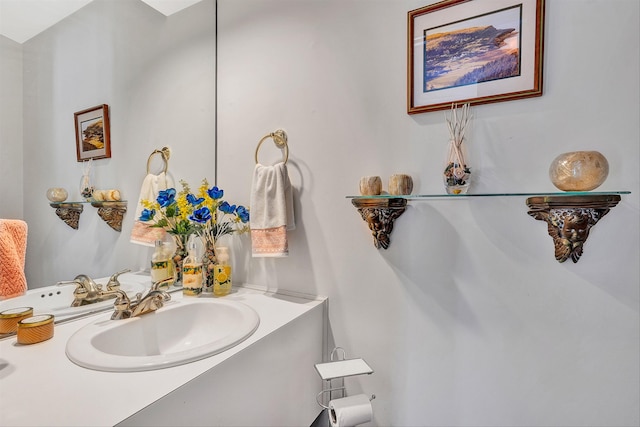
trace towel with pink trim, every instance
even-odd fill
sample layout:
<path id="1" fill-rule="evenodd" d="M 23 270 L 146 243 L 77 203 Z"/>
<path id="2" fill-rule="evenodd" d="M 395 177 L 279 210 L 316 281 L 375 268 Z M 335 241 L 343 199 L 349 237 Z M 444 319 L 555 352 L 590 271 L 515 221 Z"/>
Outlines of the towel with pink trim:
<path id="1" fill-rule="evenodd" d="M 250 199 L 250 225 L 253 257 L 285 257 L 289 255 L 287 231 L 295 229 L 292 188 L 285 163 L 281 162 L 272 166 L 256 165 L 254 169 Z"/>
<path id="2" fill-rule="evenodd" d="M 158 175 L 151 174 L 147 174 L 143 181 L 141 188 L 133 226 L 129 242 L 133 243 L 153 247 L 156 240 L 162 240 L 165 234 L 165 230 L 157 227 L 151 227 L 149 223 L 139 219 L 144 208 L 142 205 L 142 199 L 151 202 L 155 202 L 160 190 L 165 190 L 173 187 L 173 180 L 164 171 Z"/>

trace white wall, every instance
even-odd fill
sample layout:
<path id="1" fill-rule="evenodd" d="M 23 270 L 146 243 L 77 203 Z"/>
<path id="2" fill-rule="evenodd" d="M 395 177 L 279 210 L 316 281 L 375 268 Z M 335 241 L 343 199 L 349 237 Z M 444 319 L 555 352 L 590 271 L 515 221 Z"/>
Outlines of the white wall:
<path id="1" fill-rule="evenodd" d="M 0 35 L 0 173 L 0 218 L 23 219 L 23 197 L 22 174 L 23 167 L 22 132 L 22 107 L 23 103 L 22 86 L 22 50 L 20 44 Z"/>
<path id="2" fill-rule="evenodd" d="M 356 194 L 359 177 L 407 172 L 415 178 L 415 193 L 443 193 L 440 175 L 448 137 L 442 112 L 406 115 L 406 13 L 430 1 L 368 0 L 218 0 L 219 95 L 218 172 L 219 184 L 240 203 L 248 202 L 255 147 L 262 136 L 280 127 L 288 131 L 290 151 L 289 171 L 296 190 L 297 229 L 291 233 L 289 259 L 249 259 L 247 239 L 235 239 L 236 278 L 265 286 L 329 296 L 331 331 L 336 343 L 346 348 L 349 357 L 364 357 L 376 371 L 372 376 L 347 379 L 349 393 L 376 393 L 374 426 L 434 425 L 551 426 L 577 425 L 620 426 L 640 423 L 639 394 L 639 193 L 639 4 L 636 0 L 547 1 L 544 97 L 474 107 L 475 125 L 470 146 L 475 176 L 472 192 L 526 192 L 555 191 L 546 174 L 551 160 L 561 152 L 588 149 L 601 151 L 609 160 L 612 172 L 600 191 L 632 190 L 592 231 L 579 264 L 556 262 L 545 224 L 528 216 L 524 197 L 414 202 L 396 223 L 389 250 L 375 250 L 367 227 L 345 196 Z M 278 150 L 265 144 L 260 156 L 277 158 Z"/>
<path id="3" fill-rule="evenodd" d="M 25 187 L 24 218 L 29 223 L 29 232 L 26 268 L 29 288 L 45 286 L 60 280 L 70 280 L 80 273 L 102 278 L 125 268 L 147 268 L 152 249 L 130 243 L 129 238 L 142 182 L 146 173 L 147 159 L 153 150 L 168 146 L 172 149 L 168 170 L 176 180 L 184 179 L 197 186 L 205 176 L 213 183 L 215 177 L 215 1 L 207 0 L 167 17 L 140 1 L 119 1 L 97 0 L 24 44 L 24 183 Z M 95 208 L 85 204 L 78 230 L 73 230 L 58 218 L 45 197 L 47 187 L 63 186 L 69 191 L 69 201 L 79 201 L 79 186 L 83 168 L 76 160 L 75 145 L 74 112 L 105 103 L 110 106 L 112 158 L 94 161 L 96 188 L 118 188 L 129 204 L 120 234 L 99 218 Z M 159 173 L 161 164 L 157 155 L 152 162 L 152 172 Z"/>
<path id="4" fill-rule="evenodd" d="M 639 174 L 639 2 L 632 0 L 547 1 L 544 97 L 475 107 L 475 127 L 470 146 L 477 177 L 472 192 L 554 191 L 546 175 L 549 163 L 559 152 L 596 148 L 608 157 L 612 172 L 601 190 L 632 190 L 592 231 L 579 264 L 556 262 L 545 224 L 528 217 L 523 198 L 484 198 L 476 200 L 413 202 L 396 224 L 388 251 L 374 249 L 368 229 L 346 197 L 356 193 L 359 176 L 403 172 L 414 175 L 416 193 L 442 192 L 440 174 L 447 136 L 441 112 L 408 116 L 405 111 L 406 13 L 428 3 L 402 0 L 219 0 L 219 47 L 218 182 L 233 202 L 248 203 L 254 149 L 261 136 L 282 126 L 290 137 L 290 174 L 296 189 L 297 228 L 290 236 L 290 258 L 273 260 L 249 259 L 247 238 L 234 239 L 235 281 L 329 296 L 331 335 L 352 357 L 363 356 L 376 371 L 372 376 L 347 379 L 348 393 L 376 393 L 374 426 L 428 425 L 639 425 L 639 411 Z M 24 175 L 24 215 L 30 226 L 27 272 L 31 288 L 84 273 L 97 276 L 146 262 L 150 253 L 127 242 L 135 201 L 149 152 L 168 143 L 175 150 L 170 165 L 175 177 L 195 182 L 204 176 L 211 178 L 214 156 L 213 23 L 211 1 L 166 18 L 137 4 L 130 10 L 121 3 L 99 1 L 89 6 L 103 14 L 105 20 L 90 17 L 87 8 L 23 46 L 25 86 Z M 52 184 L 75 189 L 82 171 L 75 159 L 72 112 L 105 102 L 112 107 L 113 158 L 96 162 L 98 184 L 119 187 L 130 201 L 122 234 L 113 231 L 87 206 L 76 232 L 60 222 L 43 195 Z M 1 159 L 2 173 L 21 174 L 22 164 Z M 104 27 L 115 14 L 122 24 L 113 34 Z M 278 151 L 264 144 L 261 161 Z M 102 36 L 115 38 L 112 50 Z M 104 46 L 98 54 L 88 46 Z"/>

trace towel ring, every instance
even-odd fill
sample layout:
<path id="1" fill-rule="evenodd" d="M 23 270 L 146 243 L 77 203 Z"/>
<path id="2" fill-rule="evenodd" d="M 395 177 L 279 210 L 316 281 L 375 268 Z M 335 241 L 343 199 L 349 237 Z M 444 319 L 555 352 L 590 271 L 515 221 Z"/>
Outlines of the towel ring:
<path id="1" fill-rule="evenodd" d="M 150 164 L 152 157 L 156 154 L 160 154 L 162 158 L 164 163 L 164 167 L 163 172 L 166 173 L 168 169 L 168 161 L 170 157 L 170 150 L 168 147 L 164 147 L 160 150 L 156 149 L 150 155 L 147 162 L 147 174 L 151 173 L 150 172 Z"/>
<path id="2" fill-rule="evenodd" d="M 259 142 L 256 148 L 255 155 L 255 161 L 257 165 L 259 163 L 258 158 L 258 153 L 261 145 L 267 138 L 272 138 L 276 146 L 281 149 L 284 149 L 284 154 L 283 163 L 287 164 L 289 153 L 287 139 L 287 135 L 284 130 L 279 129 L 274 132 L 268 134 L 263 137 Z"/>

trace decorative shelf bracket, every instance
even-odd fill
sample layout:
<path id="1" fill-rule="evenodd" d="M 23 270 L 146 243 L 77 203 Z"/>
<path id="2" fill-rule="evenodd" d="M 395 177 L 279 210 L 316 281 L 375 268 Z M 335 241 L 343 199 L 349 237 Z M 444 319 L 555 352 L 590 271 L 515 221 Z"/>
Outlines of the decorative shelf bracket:
<path id="1" fill-rule="evenodd" d="M 373 237 L 375 247 L 378 248 L 388 249 L 390 242 L 390 235 L 393 229 L 394 222 L 406 209 L 407 199 L 403 198 L 395 198 L 373 199 L 359 198 L 361 199 L 352 199 L 352 204 L 356 207 L 362 218 L 368 225 Z"/>
<path id="2" fill-rule="evenodd" d="M 127 210 L 126 202 L 91 202 L 92 206 L 98 208 L 98 214 L 110 227 L 116 231 L 121 232 L 123 217 Z"/>
<path id="3" fill-rule="evenodd" d="M 405 211 L 408 200 L 419 201 L 442 199 L 469 199 L 487 197 L 528 197 L 525 202 L 529 208 L 528 214 L 534 218 L 547 223 L 549 235 L 553 238 L 556 260 L 562 263 L 569 259 L 577 263 L 583 252 L 583 247 L 593 226 L 614 207 L 619 203 L 622 194 L 630 194 L 630 191 L 616 191 L 614 192 L 569 192 L 539 193 L 485 193 L 458 195 L 442 194 L 409 195 L 401 196 L 382 195 L 372 196 L 348 196 L 371 230 L 376 248 L 388 248 L 394 221 Z"/>
<path id="4" fill-rule="evenodd" d="M 77 230 L 80 216 L 83 211 L 83 204 L 89 203 L 98 209 L 98 214 L 102 220 L 106 222 L 113 230 L 121 232 L 123 217 L 127 210 L 127 203 L 124 201 L 92 201 L 90 202 L 53 202 L 49 205 L 56 209 L 57 216 L 73 229 Z"/>
<path id="5" fill-rule="evenodd" d="M 83 211 L 83 205 L 79 203 L 50 203 L 50 206 L 56 209 L 56 215 L 72 228 L 77 230 L 80 216 Z"/>
<path id="6" fill-rule="evenodd" d="M 588 238 L 590 229 L 622 199 L 619 195 L 611 194 L 609 195 L 552 196 L 531 197 L 526 200 L 526 204 L 530 209 L 527 214 L 538 220 L 546 221 L 548 228 L 548 233 L 553 238 L 556 260 L 561 263 L 570 258 L 576 264 L 582 255 L 584 244 Z"/>

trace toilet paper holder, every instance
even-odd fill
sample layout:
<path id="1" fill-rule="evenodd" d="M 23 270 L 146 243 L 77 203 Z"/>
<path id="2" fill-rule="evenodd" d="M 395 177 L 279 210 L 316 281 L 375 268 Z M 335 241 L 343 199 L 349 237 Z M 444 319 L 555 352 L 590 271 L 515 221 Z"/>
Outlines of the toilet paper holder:
<path id="1" fill-rule="evenodd" d="M 345 390 L 345 386 L 341 387 L 340 387 L 325 389 L 318 393 L 316 397 L 316 402 L 317 400 L 318 405 L 325 409 L 329 410 L 330 408 L 319 400 L 320 396 L 324 393 L 326 393 L 339 390 Z M 373 394 L 369 397 L 369 401 L 375 400 L 376 396 L 377 395 Z"/>
<path id="2" fill-rule="evenodd" d="M 375 371 L 361 358 L 347 359 L 345 350 L 340 347 L 335 347 L 330 354 L 330 362 L 316 364 L 315 367 L 321 379 L 329 382 L 329 388 L 321 391 L 317 394 L 316 399 L 317 403 L 326 410 L 330 408 L 321 402 L 320 398 L 323 394 L 341 390 L 344 393 L 346 389 L 344 386 L 338 387 L 331 387 L 331 381 L 335 379 L 364 374 L 370 375 Z M 377 397 L 373 393 L 369 399 L 369 402 Z M 337 358 L 340 351 L 342 352 L 342 359 Z M 334 356 L 338 359 L 334 361 Z"/>

